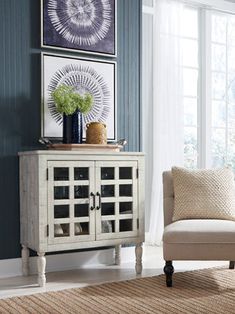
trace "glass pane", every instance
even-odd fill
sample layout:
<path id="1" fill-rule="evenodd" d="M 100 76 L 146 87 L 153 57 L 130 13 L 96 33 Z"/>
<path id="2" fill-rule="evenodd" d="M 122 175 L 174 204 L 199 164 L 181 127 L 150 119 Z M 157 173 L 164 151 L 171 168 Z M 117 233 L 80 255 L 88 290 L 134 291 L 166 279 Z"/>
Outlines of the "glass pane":
<path id="1" fill-rule="evenodd" d="M 197 156 L 193 155 L 184 155 L 184 165 L 186 168 L 195 169 L 197 168 Z"/>
<path id="2" fill-rule="evenodd" d="M 224 166 L 224 164 L 225 160 L 223 156 L 219 155 L 213 155 L 212 153 L 212 167 L 220 167 Z"/>
<path id="3" fill-rule="evenodd" d="M 212 44 L 212 70 L 221 72 L 225 72 L 226 70 L 226 46 L 218 45 L 216 44 Z"/>
<path id="4" fill-rule="evenodd" d="M 74 198 L 77 199 L 88 198 L 89 196 L 89 186 L 74 186 Z"/>
<path id="5" fill-rule="evenodd" d="M 218 167 L 223 165 L 226 157 L 226 134 L 225 129 L 221 129 L 213 128 L 212 131 L 212 166 L 214 167 Z"/>
<path id="6" fill-rule="evenodd" d="M 229 15 L 227 19 L 228 23 L 227 28 L 227 42 L 230 43 L 234 44 L 235 32 L 235 19 L 234 15 Z"/>
<path id="7" fill-rule="evenodd" d="M 119 228 L 120 232 L 131 231 L 133 230 L 133 224 L 132 219 L 123 219 L 125 220 L 120 220 L 119 223 Z"/>
<path id="8" fill-rule="evenodd" d="M 74 226 L 74 234 L 77 235 L 88 235 L 89 233 L 89 223 L 87 222 L 81 222 L 79 223 L 75 223 Z"/>
<path id="9" fill-rule="evenodd" d="M 228 76 L 228 98 L 229 102 L 234 102 L 235 104 L 235 73 L 230 73 Z M 234 58 L 235 60 L 235 57 Z"/>
<path id="10" fill-rule="evenodd" d="M 185 37 L 196 38 L 198 37 L 198 18 L 197 9 L 188 8 L 184 7 L 183 11 L 183 15 L 181 20 L 182 24 L 181 27 L 182 31 L 182 35 Z"/>
<path id="11" fill-rule="evenodd" d="M 77 168 L 74 168 L 74 180 L 89 180 L 89 168 L 85 167 L 81 167 Z"/>
<path id="12" fill-rule="evenodd" d="M 114 215 L 115 213 L 115 203 L 102 203 L 101 208 L 101 214 L 102 216 L 109 215 Z"/>
<path id="13" fill-rule="evenodd" d="M 54 170 L 54 181 L 68 181 L 69 179 L 69 168 L 63 168 L 55 167 Z"/>
<path id="14" fill-rule="evenodd" d="M 185 39 L 181 39 L 182 48 L 183 60 L 183 66 L 194 67 L 198 67 L 198 44 L 197 40 L 191 39 L 187 39 L 183 38 Z"/>
<path id="15" fill-rule="evenodd" d="M 119 196 L 125 196 L 129 197 L 127 196 L 132 196 L 132 184 L 124 185 L 120 184 L 122 185 L 119 185 Z"/>
<path id="16" fill-rule="evenodd" d="M 104 233 L 108 233 L 115 232 L 115 222 L 114 220 L 111 220 L 107 221 L 101 221 L 101 232 Z"/>
<path id="17" fill-rule="evenodd" d="M 228 69 L 230 73 L 235 73 L 235 47 L 233 46 L 228 46 L 227 52 L 228 54 Z M 233 76 L 234 78 L 234 75 Z"/>
<path id="18" fill-rule="evenodd" d="M 69 205 L 54 205 L 54 218 L 58 219 L 61 218 L 69 218 Z"/>
<path id="19" fill-rule="evenodd" d="M 226 43 L 226 17 L 222 15 L 212 14 L 212 40 L 213 42 L 222 43 Z"/>
<path id="20" fill-rule="evenodd" d="M 226 123 L 226 106 L 224 102 L 220 101 L 213 101 L 212 104 L 212 126 L 217 127 L 225 127 Z"/>
<path id="21" fill-rule="evenodd" d="M 212 99 L 223 100 L 225 100 L 226 94 L 226 76 L 225 74 L 216 72 L 212 72 Z"/>
<path id="22" fill-rule="evenodd" d="M 197 165 L 197 128 L 195 127 L 185 127 L 184 130 L 184 163 L 185 167 L 191 168 L 195 168 Z"/>
<path id="23" fill-rule="evenodd" d="M 77 217 L 89 217 L 89 204 L 75 204 L 74 209 L 74 216 Z"/>
<path id="24" fill-rule="evenodd" d="M 132 179 L 132 167 L 120 167 L 119 170 L 119 179 Z"/>
<path id="25" fill-rule="evenodd" d="M 187 126 L 197 126 L 197 99 L 193 98 L 190 98 L 184 97 L 184 124 Z"/>
<path id="26" fill-rule="evenodd" d="M 120 214 L 132 214 L 133 203 L 131 202 L 120 202 L 119 205 L 119 210 Z"/>
<path id="27" fill-rule="evenodd" d="M 228 104 L 228 125 L 230 128 L 234 128 L 235 126 L 235 103 L 231 103 L 233 104 Z"/>
<path id="28" fill-rule="evenodd" d="M 235 171 L 235 129 L 230 129 L 228 132 L 228 153 L 227 160 L 228 164 L 230 164 L 233 168 Z"/>
<path id="29" fill-rule="evenodd" d="M 185 127 L 184 130 L 184 153 L 189 155 L 193 155 L 197 153 L 197 128 L 195 127 Z"/>
<path id="30" fill-rule="evenodd" d="M 54 187 L 54 198 L 55 200 L 60 199 L 69 199 L 69 187 L 67 186 L 56 186 L 58 187 Z"/>
<path id="31" fill-rule="evenodd" d="M 115 177 L 114 172 L 115 174 L 115 168 L 113 167 L 107 167 L 103 168 L 102 166 L 101 171 L 101 179 L 104 180 L 113 180 Z"/>
<path id="32" fill-rule="evenodd" d="M 198 82 L 198 72 L 197 70 L 189 69 L 183 69 L 183 77 L 184 95 L 187 96 L 197 96 Z"/>
<path id="33" fill-rule="evenodd" d="M 113 185 L 102 185 L 101 188 L 101 197 L 114 197 L 115 195 L 115 186 Z"/>
<path id="34" fill-rule="evenodd" d="M 70 232 L 70 228 L 69 224 L 55 224 L 54 227 L 54 236 L 57 237 L 64 237 L 69 236 Z"/>

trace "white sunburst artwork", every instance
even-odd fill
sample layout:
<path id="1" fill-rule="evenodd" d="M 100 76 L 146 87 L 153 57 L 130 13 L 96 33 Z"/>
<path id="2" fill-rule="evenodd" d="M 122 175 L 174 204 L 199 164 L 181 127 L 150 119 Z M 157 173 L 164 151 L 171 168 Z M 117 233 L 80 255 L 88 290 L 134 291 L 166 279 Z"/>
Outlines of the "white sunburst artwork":
<path id="1" fill-rule="evenodd" d="M 115 56 L 116 52 L 116 27 L 115 4 L 116 0 L 42 0 L 42 45 L 43 47 L 47 46 L 61 49 L 72 50 L 80 50 L 84 52 L 98 53 Z"/>
<path id="2" fill-rule="evenodd" d="M 91 110 L 88 114 L 83 116 L 84 133 L 85 135 L 85 124 L 94 121 L 104 122 L 107 126 L 107 136 L 109 141 L 112 141 L 116 139 L 116 110 L 115 87 L 116 82 L 115 73 L 116 64 L 114 61 L 96 60 L 58 55 L 42 53 L 42 78 L 43 82 L 42 95 L 43 108 L 42 127 L 42 136 L 54 139 L 58 139 L 62 137 L 62 115 L 57 112 L 52 96 L 52 92 L 61 84 L 72 86 L 81 94 L 90 93 L 93 97 L 93 105 Z"/>

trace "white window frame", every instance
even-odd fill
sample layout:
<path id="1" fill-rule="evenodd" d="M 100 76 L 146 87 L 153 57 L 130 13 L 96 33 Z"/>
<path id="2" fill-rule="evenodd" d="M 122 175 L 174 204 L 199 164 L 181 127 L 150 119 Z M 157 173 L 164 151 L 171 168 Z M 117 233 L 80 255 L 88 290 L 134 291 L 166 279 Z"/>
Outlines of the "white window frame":
<path id="1" fill-rule="evenodd" d="M 188 4 L 196 5 L 199 7 L 207 9 L 211 9 L 225 12 L 226 13 L 230 13 L 235 14 L 235 3 L 230 2 L 223 0 L 192 0 L 184 1 L 184 0 L 182 1 Z"/>
<path id="2" fill-rule="evenodd" d="M 211 48 L 211 11 L 217 11 L 222 13 L 233 14 L 235 15 L 235 3 L 222 0 L 183 0 L 181 1 L 188 5 L 198 9 L 199 38 L 198 61 L 199 59 L 198 98 L 198 116 L 197 149 L 198 154 L 197 163 L 197 168 L 206 168 L 210 167 L 212 163 L 211 154 L 211 142 L 212 128 L 211 121 L 212 123 L 211 114 L 212 105 L 211 98 Z M 227 132 L 226 134 L 226 142 L 227 140 Z"/>
<path id="3" fill-rule="evenodd" d="M 210 167 L 211 163 L 211 129 L 212 131 L 211 122 L 211 51 L 211 9 L 223 13 L 235 14 L 235 3 L 222 0 L 180 0 L 188 5 L 198 9 L 199 35 L 199 41 L 198 58 L 199 62 L 198 99 L 198 116 L 197 149 L 198 153 L 197 166 L 201 168 L 205 168 Z M 153 7 L 145 5 L 142 6 L 142 10 L 143 14 L 147 14 L 154 16 L 155 8 L 155 2 L 158 0 L 153 0 Z M 144 129 L 144 124 L 142 124 L 142 125 Z"/>
<path id="4" fill-rule="evenodd" d="M 211 31 L 211 22 L 212 10 L 214 12 L 218 11 L 219 13 L 234 14 L 225 10 L 220 10 L 200 8 L 199 12 L 199 38 L 200 36 L 199 44 L 201 45 L 199 49 L 199 66 L 200 70 L 199 87 L 199 97 L 200 99 L 198 109 L 198 122 L 199 126 L 198 133 L 198 167 L 203 168 L 211 167 L 212 161 L 211 147 L 212 125 L 212 117 L 211 115 L 212 111 L 211 86 L 212 88 L 211 75 Z M 227 148 L 228 135 L 227 122 L 226 123 L 226 137 L 225 139 Z M 227 88 L 226 89 L 226 107 L 227 105 Z M 235 4 L 232 5 L 235 11 Z M 226 116 L 226 121 L 228 118 Z M 227 77 L 227 71 L 226 74 Z"/>

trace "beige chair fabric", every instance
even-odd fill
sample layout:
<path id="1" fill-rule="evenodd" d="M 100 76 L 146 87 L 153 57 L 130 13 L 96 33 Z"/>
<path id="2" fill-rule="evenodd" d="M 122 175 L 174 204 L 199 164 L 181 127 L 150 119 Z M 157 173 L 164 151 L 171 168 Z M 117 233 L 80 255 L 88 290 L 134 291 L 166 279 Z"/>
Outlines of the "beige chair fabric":
<path id="1" fill-rule="evenodd" d="M 171 224 L 166 227 L 164 232 L 163 241 L 167 243 L 221 243 L 235 243 L 235 225 L 234 221 L 223 220 L 209 219 L 195 219 L 191 220 L 183 220 L 175 222 Z"/>
<path id="2" fill-rule="evenodd" d="M 163 237 L 163 253 L 165 261 L 184 260 L 235 260 L 235 221 L 212 219 L 189 219 L 172 222 L 174 203 L 174 194 L 172 174 L 171 171 L 163 172 L 163 186 L 164 208 L 164 219 L 165 227 Z"/>
<path id="3" fill-rule="evenodd" d="M 173 182 L 172 173 L 171 171 L 167 171 L 163 173 L 163 196 L 164 216 L 164 225 L 166 226 L 171 223 L 172 223 L 173 212 L 174 208 L 174 195 Z"/>

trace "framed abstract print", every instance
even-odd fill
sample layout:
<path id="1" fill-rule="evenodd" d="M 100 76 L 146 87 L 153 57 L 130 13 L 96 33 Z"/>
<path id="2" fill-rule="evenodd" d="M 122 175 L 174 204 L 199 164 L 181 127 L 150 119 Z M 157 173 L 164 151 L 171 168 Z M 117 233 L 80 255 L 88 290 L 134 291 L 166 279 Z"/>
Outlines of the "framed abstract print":
<path id="1" fill-rule="evenodd" d="M 59 49 L 70 51 L 97 54 L 114 57 L 116 56 L 116 0 L 41 0 L 41 46 L 44 47 Z"/>
<path id="2" fill-rule="evenodd" d="M 54 101 L 52 97 L 52 92 L 61 84 L 73 86 L 77 92 L 81 94 L 90 93 L 93 97 L 93 104 L 89 113 L 83 116 L 84 128 L 87 122 L 97 121 L 105 123 L 107 127 L 107 137 L 108 141 L 116 141 L 116 61 L 87 59 L 85 58 L 79 58 L 63 55 L 57 55 L 49 53 L 41 53 L 42 64 L 42 102 L 43 106 L 42 111 L 42 136 L 54 139 L 58 139 L 62 137 L 62 115 L 57 112 Z"/>

